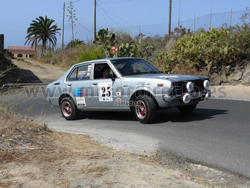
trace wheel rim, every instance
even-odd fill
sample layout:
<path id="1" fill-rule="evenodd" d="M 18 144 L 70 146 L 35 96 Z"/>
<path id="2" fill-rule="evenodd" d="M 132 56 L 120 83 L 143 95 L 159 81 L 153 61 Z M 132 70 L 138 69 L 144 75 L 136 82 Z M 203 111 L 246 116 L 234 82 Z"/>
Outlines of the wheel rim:
<path id="1" fill-rule="evenodd" d="M 72 108 L 69 102 L 64 102 L 62 105 L 62 110 L 63 114 L 65 117 L 69 117 L 72 113 Z"/>
<path id="2" fill-rule="evenodd" d="M 140 119 L 144 119 L 146 115 L 146 106 L 144 102 L 140 100 L 138 102 L 137 100 L 136 109 L 135 107 L 137 117 Z"/>

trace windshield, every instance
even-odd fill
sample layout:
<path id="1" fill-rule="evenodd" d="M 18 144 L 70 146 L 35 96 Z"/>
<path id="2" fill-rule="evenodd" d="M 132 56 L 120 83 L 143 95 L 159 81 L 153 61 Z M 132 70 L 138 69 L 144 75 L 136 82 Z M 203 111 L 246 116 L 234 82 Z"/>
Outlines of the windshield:
<path id="1" fill-rule="evenodd" d="M 122 75 L 122 76 L 133 75 L 143 74 L 162 73 L 157 69 L 145 61 L 141 59 L 121 59 L 117 60 L 113 60 L 111 61 L 116 68 Z"/>

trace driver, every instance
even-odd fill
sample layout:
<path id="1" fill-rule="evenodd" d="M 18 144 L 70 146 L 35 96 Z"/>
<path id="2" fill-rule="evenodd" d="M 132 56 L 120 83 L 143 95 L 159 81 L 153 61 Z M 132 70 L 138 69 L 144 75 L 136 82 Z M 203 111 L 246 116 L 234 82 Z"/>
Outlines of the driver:
<path id="1" fill-rule="evenodd" d="M 109 66 L 105 66 L 103 67 L 101 73 L 102 71 L 102 77 L 99 79 L 103 79 L 107 78 L 107 77 L 110 73 L 110 67 Z"/>

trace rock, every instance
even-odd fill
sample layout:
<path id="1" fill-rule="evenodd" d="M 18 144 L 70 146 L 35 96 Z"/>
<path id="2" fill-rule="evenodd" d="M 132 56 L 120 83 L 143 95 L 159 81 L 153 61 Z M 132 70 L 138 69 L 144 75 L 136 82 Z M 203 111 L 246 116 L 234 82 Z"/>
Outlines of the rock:
<path id="1" fill-rule="evenodd" d="M 231 68 L 230 64 L 229 66 L 228 64 L 226 67 L 226 70 L 230 70 Z"/>
<path id="2" fill-rule="evenodd" d="M 248 71 L 250 71 L 250 63 L 247 63 L 245 70 Z"/>
<path id="3" fill-rule="evenodd" d="M 241 82 L 237 80 L 230 80 L 229 83 L 229 85 L 233 85 L 234 86 L 240 84 L 241 84 Z"/>
<path id="4" fill-rule="evenodd" d="M 241 81 L 243 85 L 250 85 L 250 70 L 249 70 L 243 74 Z"/>
<path id="5" fill-rule="evenodd" d="M 220 76 L 221 82 L 222 83 L 228 83 L 228 78 L 225 73 L 222 73 L 221 78 Z"/>
<path id="6" fill-rule="evenodd" d="M 230 75 L 228 78 L 229 83 L 231 80 L 239 81 L 242 77 L 243 73 L 239 71 L 236 71 L 231 74 Z"/>
<path id="7" fill-rule="evenodd" d="M 210 77 L 210 81 L 211 85 L 220 85 L 221 81 L 219 74 L 215 73 L 213 73 Z"/>

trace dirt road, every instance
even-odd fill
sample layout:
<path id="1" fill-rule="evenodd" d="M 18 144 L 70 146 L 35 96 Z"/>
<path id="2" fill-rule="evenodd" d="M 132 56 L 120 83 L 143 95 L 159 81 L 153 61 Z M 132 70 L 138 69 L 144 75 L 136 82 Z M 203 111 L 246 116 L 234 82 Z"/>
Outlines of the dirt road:
<path id="1" fill-rule="evenodd" d="M 13 74 L 9 77 L 9 83 L 13 83 L 19 79 L 18 83 L 40 83 L 47 84 L 57 79 L 62 76 L 65 72 L 65 71 L 60 68 L 49 64 L 45 64 L 38 62 L 28 59 L 30 60 L 19 61 L 15 59 L 11 60 L 15 66 L 16 65 L 20 70 L 18 70 Z"/>

